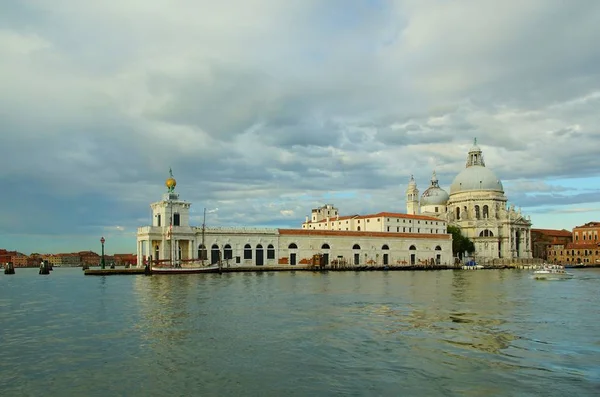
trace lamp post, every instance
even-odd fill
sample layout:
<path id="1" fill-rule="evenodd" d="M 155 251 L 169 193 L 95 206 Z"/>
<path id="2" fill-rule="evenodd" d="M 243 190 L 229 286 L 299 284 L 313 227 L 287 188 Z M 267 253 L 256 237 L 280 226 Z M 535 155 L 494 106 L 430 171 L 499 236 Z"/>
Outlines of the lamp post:
<path id="1" fill-rule="evenodd" d="M 105 269 L 105 264 L 104 249 L 104 245 L 105 241 L 104 237 L 101 237 L 100 241 L 102 246 L 101 263 L 101 269 Z"/>

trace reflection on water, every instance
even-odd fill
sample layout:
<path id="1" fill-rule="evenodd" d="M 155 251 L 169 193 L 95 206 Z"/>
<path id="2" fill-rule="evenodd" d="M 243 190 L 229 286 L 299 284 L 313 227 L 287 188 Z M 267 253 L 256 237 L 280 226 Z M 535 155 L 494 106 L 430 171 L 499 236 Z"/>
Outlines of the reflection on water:
<path id="1" fill-rule="evenodd" d="M 354 272 L 275 272 L 164 276 L 84 277 L 80 270 L 56 269 L 49 278 L 25 271 L 13 276 L 0 276 L 0 316 L 3 340 L 0 356 L 0 395 L 16 395 L 141 395 L 383 395 L 472 396 L 493 395 L 596 396 L 600 388 L 600 315 L 598 310 L 600 271 L 581 269 L 571 281 L 557 283 L 532 281 L 526 271 Z"/>

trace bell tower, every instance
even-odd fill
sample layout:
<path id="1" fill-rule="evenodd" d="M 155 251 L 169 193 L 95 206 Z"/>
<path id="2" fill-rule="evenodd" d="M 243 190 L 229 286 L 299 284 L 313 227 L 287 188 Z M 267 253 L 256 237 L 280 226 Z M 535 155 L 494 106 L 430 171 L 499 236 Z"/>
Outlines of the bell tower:
<path id="1" fill-rule="evenodd" d="M 419 191 L 417 188 L 416 182 L 412 174 L 406 191 L 406 202 L 407 208 L 406 210 L 407 214 L 414 215 L 419 214 L 420 210 L 419 205 Z"/>

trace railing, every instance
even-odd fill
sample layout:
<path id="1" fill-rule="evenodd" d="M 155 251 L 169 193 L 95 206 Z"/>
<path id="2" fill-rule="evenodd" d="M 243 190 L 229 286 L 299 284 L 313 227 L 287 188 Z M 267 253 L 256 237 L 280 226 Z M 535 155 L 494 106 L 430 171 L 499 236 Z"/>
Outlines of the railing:
<path id="1" fill-rule="evenodd" d="M 261 234 L 278 234 L 278 228 L 268 228 L 246 227 L 205 227 L 205 233 L 233 233 L 238 232 Z M 203 229 L 200 227 L 195 227 L 196 231 L 200 231 Z"/>

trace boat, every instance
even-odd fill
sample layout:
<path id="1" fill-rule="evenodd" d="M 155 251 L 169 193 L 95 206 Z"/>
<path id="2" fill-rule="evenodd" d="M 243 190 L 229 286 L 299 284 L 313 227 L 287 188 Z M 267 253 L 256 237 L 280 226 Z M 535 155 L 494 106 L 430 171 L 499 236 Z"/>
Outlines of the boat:
<path id="1" fill-rule="evenodd" d="M 221 273 L 222 269 L 220 258 L 217 264 L 204 265 L 204 252 L 201 253 L 200 258 L 200 263 L 196 262 L 182 264 L 180 260 L 174 261 L 175 254 L 172 250 L 170 253 L 170 258 L 167 263 L 161 263 L 158 261 L 151 266 L 151 274 L 185 274 L 208 273 Z M 204 247 L 205 222 L 206 216 L 206 209 L 204 209 L 204 219 L 202 227 L 202 247 Z M 171 240 L 172 226 L 172 218 L 167 234 L 167 240 Z"/>
<path id="2" fill-rule="evenodd" d="M 467 262 L 462 267 L 463 270 L 479 270 L 484 268 L 484 266 L 477 264 L 478 263 L 474 260 L 472 259 Z"/>
<path id="3" fill-rule="evenodd" d="M 221 266 L 217 265 L 203 266 L 202 265 L 198 266 L 190 265 L 192 266 L 163 266 L 158 265 L 150 267 L 152 274 L 185 274 L 208 273 L 221 273 Z"/>
<path id="4" fill-rule="evenodd" d="M 568 279 L 574 276 L 572 275 L 574 274 L 566 272 L 564 266 L 560 265 L 556 265 L 544 264 L 539 270 L 535 270 L 532 276 L 534 279 L 545 280 L 553 280 Z"/>

